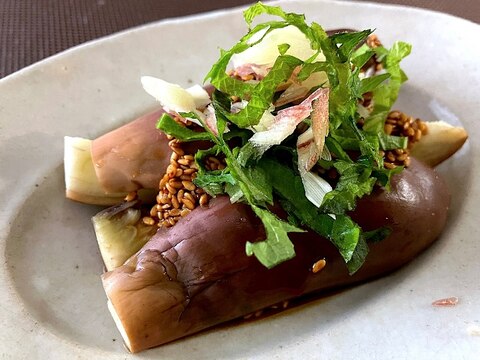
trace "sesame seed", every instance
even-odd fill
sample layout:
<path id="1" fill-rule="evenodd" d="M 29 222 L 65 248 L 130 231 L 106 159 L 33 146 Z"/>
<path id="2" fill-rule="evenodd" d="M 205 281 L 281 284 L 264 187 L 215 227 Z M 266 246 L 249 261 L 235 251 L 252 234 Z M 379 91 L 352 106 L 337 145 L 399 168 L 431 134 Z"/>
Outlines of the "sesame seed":
<path id="1" fill-rule="evenodd" d="M 171 202 L 172 200 L 172 204 L 175 209 L 178 209 L 180 206 L 179 202 L 177 198 L 178 197 L 172 197 Z"/>
<path id="2" fill-rule="evenodd" d="M 169 193 L 172 194 L 176 194 L 177 190 L 177 189 L 173 187 L 172 187 L 168 182 L 165 186 Z"/>
<path id="3" fill-rule="evenodd" d="M 188 209 L 193 210 L 195 207 L 194 203 L 189 200 L 190 199 L 185 198 L 183 201 L 183 203 Z"/>
<path id="4" fill-rule="evenodd" d="M 190 168 L 185 170 L 182 172 L 186 175 L 190 175 L 196 172 L 196 169 L 192 168 Z"/>
<path id="5" fill-rule="evenodd" d="M 179 188 L 180 190 L 183 186 L 182 182 L 175 179 L 170 179 L 168 183 L 169 185 L 178 190 Z"/>
<path id="6" fill-rule="evenodd" d="M 169 178 L 174 178 L 176 174 L 177 168 L 175 165 L 171 164 L 167 167 L 167 172 L 166 172 Z"/>
<path id="7" fill-rule="evenodd" d="M 178 163 L 178 164 L 182 165 L 187 166 L 190 164 L 190 161 L 186 159 L 182 158 L 177 161 Z"/>
<path id="8" fill-rule="evenodd" d="M 197 188 L 196 187 L 193 183 L 194 182 L 188 181 L 182 181 L 181 183 L 185 189 L 190 190 L 188 191 L 193 191 Z"/>
<path id="9" fill-rule="evenodd" d="M 188 200 L 194 204 L 195 204 L 196 200 L 196 195 L 195 193 L 187 192 L 184 195 L 184 199 Z"/>
<path id="10" fill-rule="evenodd" d="M 206 194 L 202 194 L 200 197 L 199 202 L 200 206 L 206 206 L 208 202 L 208 195 Z"/>
<path id="11" fill-rule="evenodd" d="M 320 259 L 322 260 L 319 260 L 313 264 L 311 270 L 313 273 L 317 273 L 323 269 L 324 269 L 326 265 L 326 260 L 324 259 Z"/>
<path id="12" fill-rule="evenodd" d="M 125 198 L 124 200 L 127 202 L 136 199 L 137 195 L 136 191 L 135 191 L 128 193 Z"/>
<path id="13" fill-rule="evenodd" d="M 143 217 L 143 219 L 142 220 L 144 224 L 149 225 L 154 225 L 155 223 L 154 219 L 151 217 Z"/>

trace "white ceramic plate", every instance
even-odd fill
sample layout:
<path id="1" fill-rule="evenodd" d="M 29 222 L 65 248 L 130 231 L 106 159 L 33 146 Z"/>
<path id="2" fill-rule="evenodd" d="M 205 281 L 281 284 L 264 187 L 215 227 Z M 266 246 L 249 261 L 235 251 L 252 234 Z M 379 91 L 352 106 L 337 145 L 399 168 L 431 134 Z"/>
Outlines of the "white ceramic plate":
<path id="1" fill-rule="evenodd" d="M 0 215 L 0 355 L 16 358 L 47 358 L 122 359 L 134 357 L 126 352 L 106 306 L 106 299 L 99 278 L 102 266 L 89 218 L 99 209 L 65 200 L 63 194 L 63 135 L 94 137 L 146 111 L 154 104 L 142 90 L 138 77 L 147 73 L 184 85 L 200 81 L 218 54 L 218 47 L 230 47 L 245 30 L 240 9 L 162 22 L 138 28 L 75 48 L 0 80 L 0 190 L 2 202 Z M 286 1 L 281 4 L 288 10 L 306 13 L 309 20 L 319 22 L 327 28 L 375 28 L 387 45 L 400 38 L 413 44 L 415 49 L 404 65 L 411 79 L 402 93 L 399 108 L 428 120 L 444 119 L 453 122 L 461 121 L 470 133 L 470 139 L 459 155 L 441 168 L 451 188 L 453 200 L 448 226 L 438 242 L 410 265 L 388 277 L 288 311 L 265 320 L 211 330 L 141 354 L 140 358 L 247 358 L 270 359 L 274 358 L 383 359 L 399 358 L 472 359 L 480 355 L 480 337 L 474 334 L 480 325 L 480 312 L 478 204 L 480 200 L 480 132 L 478 103 L 480 96 L 479 46 L 480 26 L 443 14 L 400 7 L 389 7 L 366 3 L 309 1 L 302 2 Z M 431 301 L 456 295 L 460 302 L 453 308 L 434 308 Z"/>

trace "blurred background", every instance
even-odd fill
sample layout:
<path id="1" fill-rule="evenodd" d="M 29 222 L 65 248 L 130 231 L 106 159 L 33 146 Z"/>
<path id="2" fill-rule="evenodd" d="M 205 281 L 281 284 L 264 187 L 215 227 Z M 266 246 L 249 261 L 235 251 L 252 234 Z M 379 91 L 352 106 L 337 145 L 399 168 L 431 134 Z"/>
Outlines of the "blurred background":
<path id="1" fill-rule="evenodd" d="M 251 3 L 253 0 L 64 0 L 0 0 L 0 79 L 24 67 L 75 45 L 132 27 L 166 18 L 176 17 L 224 8 L 239 6 Z M 370 0 L 372 2 L 407 5 L 439 11 L 464 18 L 480 24 L 480 0 Z"/>

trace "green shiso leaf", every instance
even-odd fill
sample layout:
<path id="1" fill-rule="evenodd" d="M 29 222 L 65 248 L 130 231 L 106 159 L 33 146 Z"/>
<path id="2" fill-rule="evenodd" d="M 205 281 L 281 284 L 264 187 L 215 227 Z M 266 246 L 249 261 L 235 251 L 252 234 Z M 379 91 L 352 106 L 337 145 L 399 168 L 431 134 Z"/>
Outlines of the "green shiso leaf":
<path id="1" fill-rule="evenodd" d="M 343 161 L 337 161 L 334 165 L 340 175 L 336 188 L 325 196 L 322 206 L 323 210 L 326 212 L 334 214 L 343 214 L 348 211 L 354 210 L 356 204 L 356 200 L 368 194 L 370 194 L 376 181 L 376 178 L 371 177 L 372 172 L 372 168 L 361 163 L 354 163 Z"/>
<path id="2" fill-rule="evenodd" d="M 267 236 L 266 240 L 253 243 L 246 241 L 246 252 L 249 256 L 254 255 L 263 265 L 269 269 L 281 263 L 294 257 L 295 255 L 294 247 L 288 236 L 288 232 L 303 232 L 305 231 L 282 220 L 269 211 L 260 208 L 256 206 L 251 206 L 257 216 L 262 220 Z"/>
<path id="3" fill-rule="evenodd" d="M 357 245 L 353 254 L 352 255 L 351 259 L 347 262 L 347 268 L 348 270 L 350 275 L 352 275 L 361 268 L 365 261 L 369 251 L 369 248 L 363 236 L 359 238 Z"/>
<path id="4" fill-rule="evenodd" d="M 379 133 L 378 136 L 379 143 L 382 150 L 389 150 L 401 148 L 404 149 L 407 147 L 408 143 L 408 138 L 406 137 L 400 136 L 396 136 L 388 135 L 384 133 Z"/>
<path id="5" fill-rule="evenodd" d="M 226 184 L 236 185 L 236 181 L 230 173 L 223 171 L 219 171 L 209 171 L 197 176 L 193 181 L 195 185 L 204 189 L 209 195 L 214 196 L 224 193 Z"/>
<path id="6" fill-rule="evenodd" d="M 377 75 L 370 77 L 361 80 L 360 88 L 359 93 L 362 94 L 373 91 L 374 90 L 384 81 L 389 78 L 390 78 L 391 75 L 387 73 L 383 74 Z"/>
<path id="7" fill-rule="evenodd" d="M 164 113 L 161 117 L 157 123 L 156 127 L 161 130 L 167 134 L 172 136 L 180 140 L 185 142 L 203 140 L 211 140 L 211 136 L 205 132 L 196 132 L 185 127 L 179 124 L 168 114 Z"/>
<path id="8" fill-rule="evenodd" d="M 384 124 L 388 114 L 398 97 L 399 91 L 401 86 L 407 79 L 400 67 L 400 62 L 411 53 L 411 45 L 403 42 L 395 42 L 391 49 L 387 50 L 383 47 L 379 47 L 375 49 L 376 53 L 383 59 L 384 66 L 391 79 L 387 82 L 380 85 L 373 91 L 374 108 L 370 117 L 365 120 L 364 130 L 368 132 L 377 134 L 383 132 Z"/>
<path id="9" fill-rule="evenodd" d="M 366 39 L 372 32 L 372 30 L 366 30 L 358 32 L 347 32 L 335 34 L 330 37 L 332 43 L 336 44 L 338 50 L 337 52 L 339 60 L 343 62 L 350 60 L 355 49 L 366 40 Z"/>
<path id="10" fill-rule="evenodd" d="M 356 264 L 363 263 L 365 253 L 361 253 L 357 254 L 357 245 L 361 238 L 362 232 L 359 226 L 346 215 L 341 215 L 334 217 L 322 212 L 317 208 L 306 198 L 300 176 L 296 175 L 288 166 L 284 165 L 273 159 L 266 158 L 262 158 L 259 164 L 269 176 L 269 178 L 276 193 L 282 201 L 283 206 L 290 216 L 298 220 L 300 224 L 308 227 L 320 235 L 330 240 L 338 249 L 347 264 L 354 259 Z"/>

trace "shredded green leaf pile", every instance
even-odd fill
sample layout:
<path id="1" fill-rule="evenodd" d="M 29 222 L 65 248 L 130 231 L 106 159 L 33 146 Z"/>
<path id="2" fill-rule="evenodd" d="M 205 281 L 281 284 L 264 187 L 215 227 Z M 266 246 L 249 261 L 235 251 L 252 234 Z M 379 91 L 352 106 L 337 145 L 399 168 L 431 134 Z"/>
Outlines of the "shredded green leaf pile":
<path id="1" fill-rule="evenodd" d="M 246 254 L 255 256 L 266 268 L 271 268 L 295 256 L 295 249 L 287 233 L 311 230 L 328 239 L 337 247 L 352 275 L 363 265 L 368 253 L 367 241 L 375 241 L 388 234 L 384 229 L 366 234 L 349 216 L 348 212 L 354 210 L 358 199 L 370 194 L 376 184 L 388 187 L 391 176 L 402 169 L 386 170 L 379 151 L 407 147 L 406 138 L 386 135 L 384 129 L 385 120 L 398 95 L 400 86 L 407 78 L 398 64 L 411 50 L 410 45 L 400 42 L 394 44 L 390 50 L 382 46 L 372 49 L 364 44 L 372 30 L 341 33 L 329 36 L 321 26 L 314 22 L 308 25 L 303 15 L 284 12 L 280 7 L 265 5 L 259 2 L 245 11 L 243 15 L 250 31 L 230 50 L 222 50 L 219 59 L 204 78 L 216 88 L 212 98 L 218 134 L 194 114 L 179 114 L 199 120 L 206 131 L 196 132 L 177 124 L 169 115 L 164 114 L 158 123 L 158 128 L 182 141 L 210 140 L 213 144 L 210 149 L 198 151 L 195 158 L 200 171 L 195 183 L 214 196 L 227 193 L 233 203 L 238 201 L 248 204 L 262 221 L 266 231 L 266 240 L 259 242 L 246 242 Z M 295 135 L 290 135 L 283 142 L 262 153 L 247 140 L 254 134 L 252 126 L 258 125 L 265 113 L 271 111 L 281 85 L 287 82 L 296 70 L 297 81 L 303 81 L 315 73 L 325 73 L 329 83 L 318 84 L 310 89 L 310 93 L 322 86 L 329 86 L 329 127 L 325 145 L 332 158 L 321 158 L 316 165 L 323 170 L 335 169 L 339 176 L 332 191 L 326 194 L 319 208 L 307 199 L 297 165 Z M 288 54 L 291 43 L 278 45 L 278 56 L 266 76 L 255 82 L 244 81 L 231 75 L 228 68 L 232 57 L 262 42 L 269 32 L 295 25 L 308 40 L 314 55 L 304 61 Z M 385 72 L 369 77 L 363 77 L 360 70 L 374 56 L 382 61 Z M 226 166 L 223 170 L 208 171 L 203 164 L 204 157 L 220 154 L 225 158 Z M 365 93 L 373 94 L 374 109 L 367 118 L 361 118 L 357 106 Z M 274 203 L 280 204 L 288 215 L 288 219 L 281 219 L 269 210 Z M 255 19 L 262 14 L 273 15 L 277 19 L 252 26 Z M 230 108 L 234 101 L 244 101 L 247 105 L 234 113 Z M 318 61 L 318 54 L 323 54 L 324 60 Z M 311 124 L 308 117 L 303 123 Z M 274 116 L 280 108 L 271 112 Z"/>

